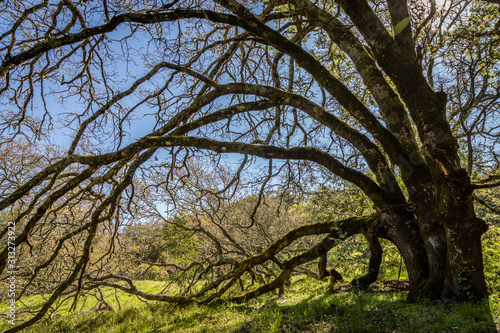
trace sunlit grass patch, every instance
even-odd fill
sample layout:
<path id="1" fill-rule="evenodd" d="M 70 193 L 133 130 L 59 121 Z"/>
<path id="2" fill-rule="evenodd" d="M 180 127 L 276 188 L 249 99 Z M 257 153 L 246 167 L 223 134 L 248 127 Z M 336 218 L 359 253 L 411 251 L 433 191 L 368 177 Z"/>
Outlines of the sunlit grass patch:
<path id="1" fill-rule="evenodd" d="M 136 297 L 122 292 L 118 294 L 120 307 L 115 299 L 115 291 L 109 288 L 102 288 L 103 296 L 113 309 L 96 311 L 98 302 L 93 295 L 89 293 L 81 297 L 75 312 L 62 311 L 51 318 L 47 317 L 24 332 L 100 332 L 104 333 L 125 332 L 288 332 L 463 332 L 496 332 L 492 318 L 500 329 L 499 294 L 492 294 L 488 302 L 469 304 L 447 304 L 443 303 L 420 305 L 406 303 L 406 292 L 376 292 L 376 288 L 367 293 L 357 289 L 340 288 L 349 291 L 330 293 L 329 282 L 315 280 L 305 276 L 293 277 L 291 286 L 286 289 L 284 295 L 280 296 L 275 293 L 270 293 L 244 303 L 218 303 L 205 306 L 190 305 L 182 307 L 158 302 L 143 302 Z M 154 281 L 136 281 L 137 285 L 147 292 L 159 292 L 164 286 L 164 282 Z M 40 298 L 32 296 L 25 299 L 25 303 L 38 304 Z M 8 327 L 4 321 L 0 329 L 4 330 Z"/>

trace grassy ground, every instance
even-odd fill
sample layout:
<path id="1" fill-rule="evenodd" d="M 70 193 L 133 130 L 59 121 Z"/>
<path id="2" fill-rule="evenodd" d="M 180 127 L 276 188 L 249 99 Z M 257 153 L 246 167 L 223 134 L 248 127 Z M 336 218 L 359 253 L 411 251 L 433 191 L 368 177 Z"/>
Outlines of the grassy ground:
<path id="1" fill-rule="evenodd" d="M 418 305 L 405 303 L 404 282 L 377 284 L 367 292 L 361 292 L 346 285 L 337 286 L 335 293 L 329 292 L 329 283 L 314 280 L 307 277 L 295 277 L 283 296 L 265 295 L 243 304 L 221 304 L 199 307 L 195 305 L 182 308 L 163 303 L 145 302 L 134 296 L 108 288 L 102 288 L 101 293 L 93 291 L 79 298 L 75 312 L 69 312 L 73 298 L 60 300 L 44 319 L 23 332 L 101 332 L 105 333 L 132 332 L 313 332 L 466 332 L 476 333 L 500 331 L 500 228 L 490 228 L 483 240 L 485 275 L 492 292 L 488 300 L 480 304 L 438 304 Z M 332 257 L 339 259 L 335 264 L 348 280 L 360 275 L 366 269 L 368 257 L 353 250 L 357 246 L 355 237 L 351 243 L 346 242 L 332 251 Z M 395 249 L 389 244 L 384 244 L 384 261 L 380 280 L 404 280 L 408 276 Z M 39 308 L 44 302 L 44 296 L 38 295 L 22 298 L 17 304 L 22 310 Z M 161 293 L 165 283 L 160 281 L 135 281 L 138 288 L 149 293 Z M 0 332 L 12 326 L 7 323 L 5 314 L 8 302 L 0 302 Z M 104 307 L 96 298 L 103 298 L 110 307 Z M 23 320 L 23 314 L 18 311 L 17 320 Z M 344 246 L 352 247 L 345 250 Z"/>
<path id="2" fill-rule="evenodd" d="M 71 303 L 61 305 L 61 312 L 43 320 L 24 332 L 230 332 L 423 332 L 496 332 L 495 326 L 500 329 L 500 303 L 498 294 L 493 294 L 488 301 L 480 304 L 451 304 L 417 305 L 405 303 L 405 292 L 392 292 L 382 284 L 370 292 L 362 292 L 355 290 L 332 293 L 328 292 L 328 283 L 312 280 L 308 278 L 297 278 L 287 290 L 284 296 L 267 295 L 243 304 L 222 304 L 200 307 L 194 305 L 182 308 L 166 304 L 149 302 L 148 304 L 123 293 L 118 293 L 119 305 L 112 290 L 103 288 L 103 296 L 114 310 L 97 310 L 98 303 L 93 295 L 86 296 L 79 301 L 76 313 L 69 313 L 63 309 Z M 161 282 L 153 281 L 143 281 L 137 284 L 149 292 L 160 291 Z M 36 305 L 37 296 L 25 300 L 25 304 Z M 10 326 L 4 320 L 0 327 L 2 331 Z"/>

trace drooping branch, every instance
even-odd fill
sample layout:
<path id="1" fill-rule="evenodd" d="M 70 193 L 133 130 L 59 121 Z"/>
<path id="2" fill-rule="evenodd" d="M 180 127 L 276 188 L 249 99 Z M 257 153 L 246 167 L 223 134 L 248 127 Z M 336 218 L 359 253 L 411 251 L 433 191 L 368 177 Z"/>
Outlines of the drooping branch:
<path id="1" fill-rule="evenodd" d="M 154 154 L 155 150 L 151 149 L 145 152 L 132 163 L 126 173 L 123 180 L 113 189 L 109 195 L 92 214 L 91 221 L 88 231 L 88 234 L 84 244 L 82 253 L 72 272 L 65 280 L 61 282 L 37 314 L 28 320 L 17 326 L 5 331 L 7 333 L 13 333 L 30 326 L 42 318 L 52 305 L 66 289 L 76 281 L 78 289 L 75 298 L 75 305 L 78 296 L 78 292 L 81 286 L 82 280 L 86 265 L 89 260 L 92 246 L 99 224 L 112 218 L 118 202 L 124 189 L 129 186 L 137 169 Z M 78 279 L 78 274 L 81 277 Z"/>
<path id="2" fill-rule="evenodd" d="M 316 148 L 305 147 L 285 148 L 274 146 L 250 144 L 235 142 L 223 142 L 205 138 L 191 137 L 163 136 L 165 137 L 147 137 L 141 143 L 146 147 L 170 147 L 174 146 L 193 147 L 211 150 L 218 153 L 236 153 L 247 154 L 267 158 L 292 159 L 306 159 L 317 163 L 325 167 L 336 175 L 360 187 L 375 203 L 381 207 L 386 206 L 388 202 L 392 202 L 393 198 L 390 196 L 368 177 L 359 171 L 349 168 L 345 166 L 330 155 Z"/>
<path id="3" fill-rule="evenodd" d="M 354 217 L 339 221 L 324 222 L 304 225 L 290 231 L 272 244 L 260 254 L 235 262 L 232 269 L 227 273 L 202 288 L 199 292 L 185 297 L 150 294 L 142 292 L 133 284 L 132 280 L 126 277 L 110 274 L 100 277 L 88 277 L 88 287 L 94 286 L 107 286 L 117 288 L 123 291 L 151 300 L 156 300 L 179 304 L 193 303 L 206 304 L 221 296 L 232 286 L 239 281 L 240 277 L 246 272 L 267 261 L 273 261 L 278 253 L 297 240 L 303 237 L 312 235 L 329 234 L 324 240 L 311 249 L 284 262 L 280 266 L 283 272 L 272 281 L 256 289 L 239 296 L 229 299 L 237 302 L 263 294 L 281 286 L 296 267 L 319 257 L 341 241 L 353 235 L 370 232 L 376 226 L 377 215 L 369 215 L 360 217 Z M 115 280 L 124 281 L 129 285 L 126 287 L 106 280 Z"/>
<path id="4" fill-rule="evenodd" d="M 86 283 L 86 289 L 92 289 L 98 286 L 105 286 L 121 290 L 129 294 L 135 295 L 148 300 L 152 300 L 180 304 L 184 304 L 195 303 L 198 301 L 196 299 L 178 296 L 171 296 L 159 294 L 153 294 L 144 292 L 138 289 L 131 279 L 127 277 L 114 274 L 107 274 L 109 275 L 92 278 L 90 275 L 85 277 L 89 280 Z M 124 281 L 128 286 L 124 286 L 117 283 L 111 282 L 106 281 L 108 280 L 113 280 Z"/>
<path id="5" fill-rule="evenodd" d="M 239 302 L 247 300 L 258 296 L 273 290 L 274 289 L 281 287 L 290 276 L 293 270 L 298 266 L 316 259 L 324 255 L 341 241 L 355 234 L 366 233 L 370 232 L 374 226 L 377 218 L 375 214 L 368 216 L 348 219 L 340 222 L 338 224 L 334 224 L 328 236 L 311 249 L 301 254 L 284 261 L 282 271 L 279 276 L 270 282 L 252 291 L 250 291 L 242 295 L 231 298 L 232 301 Z"/>
<path id="6" fill-rule="evenodd" d="M 280 288 L 290 276 L 295 267 L 313 260 L 325 254 L 339 242 L 337 240 L 329 236 L 308 251 L 300 255 L 291 258 L 283 263 L 283 269 L 279 276 L 270 282 L 254 290 L 248 292 L 242 295 L 231 298 L 231 301 L 240 302 L 256 297 L 269 292 L 277 288 Z"/>

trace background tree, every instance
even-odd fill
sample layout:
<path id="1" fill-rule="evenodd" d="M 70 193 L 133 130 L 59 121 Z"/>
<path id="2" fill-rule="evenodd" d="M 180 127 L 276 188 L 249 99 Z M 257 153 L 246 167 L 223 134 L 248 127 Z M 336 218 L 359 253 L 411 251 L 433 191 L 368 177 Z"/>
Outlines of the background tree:
<path id="1" fill-rule="evenodd" d="M 17 224 L 16 246 L 27 247 L 33 234 L 53 235 L 56 243 L 47 265 L 63 253 L 59 250 L 74 242 L 72 267 L 53 285 L 51 297 L 32 318 L 10 330 L 17 331 L 40 319 L 64 291 L 107 284 L 147 298 L 173 302 L 208 302 L 226 293 L 246 271 L 275 259 L 276 255 L 300 237 L 323 234 L 328 235 L 312 247 L 282 262 L 279 275 L 233 300 L 248 299 L 282 286 L 296 267 L 323 256 L 341 240 L 356 234 L 366 234 L 377 248 L 378 237 L 390 240 L 398 249 L 407 267 L 410 284 L 409 300 L 482 298 L 487 296 L 480 239 L 487 224 L 475 214 L 473 191 L 477 189 L 497 186 L 498 152 L 498 48 L 498 6 L 495 1 L 376 1 L 358 0 L 326 2 L 304 0 L 257 2 L 228 0 L 206 1 L 59 1 L 3 1 L 0 17 L 2 24 L 0 77 L 3 108 L 1 127 L 3 145 L 22 135 L 38 144 L 71 138 L 64 153 L 59 153 L 15 184 L 5 180 L 0 209 L 7 210 Z M 104 229 L 109 230 L 109 253 L 113 252 L 117 230 L 147 207 L 167 211 L 172 218 L 187 197 L 202 208 L 218 212 L 222 202 L 249 191 L 256 194 L 255 210 L 262 205 L 265 192 L 274 189 L 286 197 L 312 184 L 334 187 L 346 181 L 359 188 L 374 206 L 375 214 L 307 224 L 292 230 L 257 254 L 247 253 L 228 270 L 196 291 L 180 295 L 147 295 L 137 290 L 130 279 L 106 273 L 104 268 L 93 270 L 93 250 L 102 239 L 96 236 Z M 193 162 L 202 163 L 204 172 L 228 171 L 214 189 L 197 182 Z M 65 229 L 55 228 L 59 211 L 72 211 L 82 209 Z M 6 272 L 7 246 L 0 254 L 0 271 Z M 144 197 L 142 189 L 162 191 L 161 195 Z M 479 185 L 470 181 L 478 173 L 487 174 Z M 128 282 L 128 288 L 114 282 L 120 279 Z"/>

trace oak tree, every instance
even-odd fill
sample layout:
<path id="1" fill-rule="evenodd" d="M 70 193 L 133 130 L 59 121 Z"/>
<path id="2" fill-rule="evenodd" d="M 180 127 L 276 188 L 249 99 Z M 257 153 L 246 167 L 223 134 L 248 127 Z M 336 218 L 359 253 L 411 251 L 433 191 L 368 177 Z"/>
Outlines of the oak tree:
<path id="1" fill-rule="evenodd" d="M 247 271 L 274 260 L 281 251 L 300 238 L 312 235 L 324 235 L 317 244 L 279 263 L 280 273 L 267 282 L 231 299 L 244 300 L 281 287 L 298 266 L 323 256 L 340 241 L 355 234 L 365 234 L 375 255 L 379 252 L 378 238 L 384 238 L 396 245 L 407 267 L 410 285 L 409 300 L 439 299 L 466 300 L 487 297 L 480 240 L 488 225 L 477 217 L 474 206 L 474 190 L 498 186 L 499 27 L 499 1 L 342 0 L 330 1 L 302 0 L 249 1 L 245 0 L 145 0 L 1 1 L 0 49 L 1 144 L 6 145 L 23 137 L 35 146 L 48 142 L 63 145 L 65 150 L 15 177 L 8 168 L 2 170 L 0 206 L 16 224 L 16 235 L 12 242 L 17 248 L 31 248 L 30 238 L 58 231 L 51 254 L 26 274 L 34 277 L 53 265 L 72 243 L 72 266 L 61 274 L 44 306 L 30 318 L 9 331 L 17 331 L 38 321 L 68 288 L 78 291 L 95 286 L 112 286 L 145 298 L 178 303 L 194 302 L 207 303 L 225 294 Z M 194 262 L 201 278 L 223 265 L 222 273 L 213 275 L 202 289 L 182 295 L 150 295 L 137 289 L 130 278 L 107 272 L 92 253 L 104 229 L 109 231 L 109 254 L 113 250 L 121 223 L 161 209 L 175 213 L 188 197 L 199 200 L 191 216 L 214 217 L 221 235 L 236 248 L 218 213 L 222 202 L 242 191 L 256 190 L 255 212 L 240 226 L 251 227 L 267 190 L 277 187 L 284 196 L 308 184 L 338 186 L 345 181 L 360 189 L 373 205 L 374 213 L 303 225 L 291 230 L 254 254 L 240 249 L 238 260 L 226 260 L 232 250 L 216 252 L 204 263 Z M 196 179 L 195 167 L 206 172 L 223 172 L 219 184 L 206 186 Z M 57 213 L 77 208 L 84 211 L 65 223 L 55 223 Z M 184 228 L 203 234 L 216 245 L 218 239 L 201 224 Z M 6 245 L 0 254 L 0 272 L 6 277 L 9 250 Z M 369 274 L 362 282 L 372 283 L 377 275 Z M 376 270 L 381 261 L 375 258 L 370 264 Z M 0 233 L 6 240 L 7 227 Z"/>

